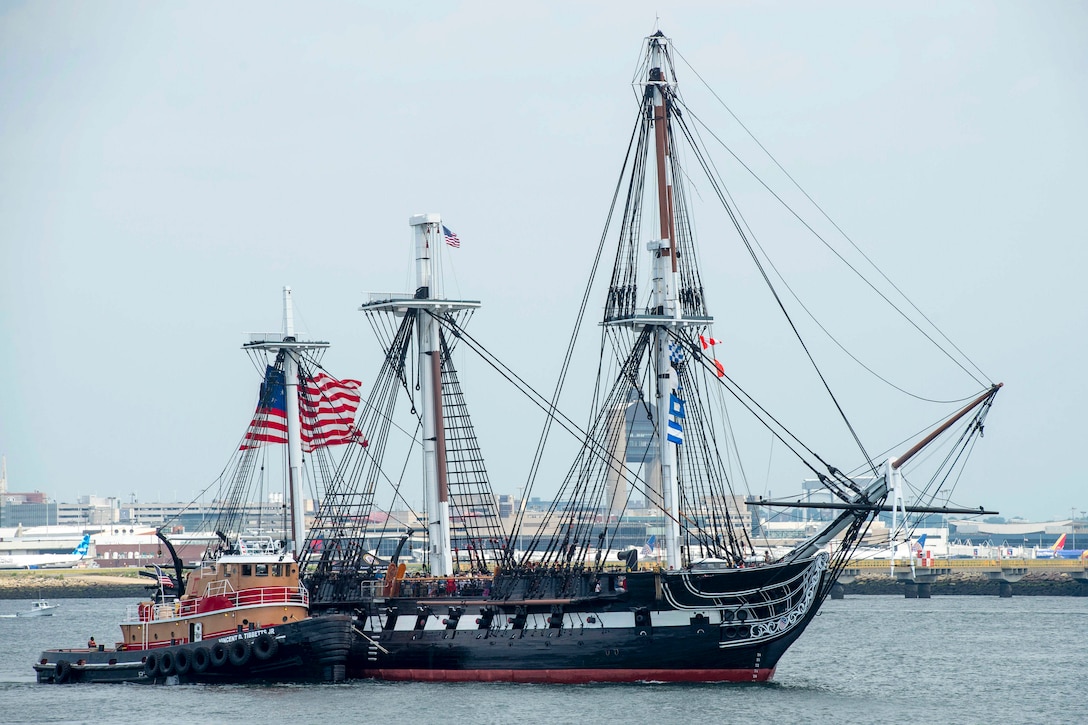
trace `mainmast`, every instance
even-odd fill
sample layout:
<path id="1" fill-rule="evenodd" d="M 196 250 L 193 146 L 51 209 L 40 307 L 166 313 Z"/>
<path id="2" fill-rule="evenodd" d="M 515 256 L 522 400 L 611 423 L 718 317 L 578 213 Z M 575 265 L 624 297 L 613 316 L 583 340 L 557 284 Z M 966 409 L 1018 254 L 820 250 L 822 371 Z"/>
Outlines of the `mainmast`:
<path id="1" fill-rule="evenodd" d="M 441 380 L 441 358 L 438 326 L 432 314 L 426 314 L 434 307 L 423 307 L 423 314 L 419 314 L 416 325 L 418 362 L 421 378 L 423 441 L 423 470 L 425 501 L 428 518 L 431 572 L 439 577 L 453 573 L 453 566 L 449 519 L 449 492 L 447 475 L 445 430 L 442 409 Z M 433 262 L 442 234 L 440 217 L 434 213 L 411 216 L 409 223 L 413 229 L 416 264 L 416 297 L 420 299 L 438 299 L 439 293 Z"/>
<path id="2" fill-rule="evenodd" d="M 666 39 L 659 30 L 650 40 L 650 68 L 646 88 L 653 96 L 653 121 L 656 153 L 658 206 L 660 238 L 648 243 L 647 247 L 653 258 L 653 307 L 650 312 L 661 317 L 660 322 L 653 327 L 654 343 L 657 361 L 657 430 L 665 531 L 666 563 L 670 569 L 681 569 L 679 514 L 679 491 L 676 460 L 677 445 L 683 438 L 669 433 L 669 422 L 677 412 L 683 415 L 683 391 L 678 388 L 679 381 L 670 364 L 668 327 L 683 324 L 678 292 L 679 286 L 677 248 L 674 230 L 669 146 L 668 93 L 672 88 L 665 76 L 664 47 Z"/>
<path id="3" fill-rule="evenodd" d="M 283 335 L 269 334 L 253 334 L 249 343 L 243 345 L 243 349 L 258 349 L 274 351 L 284 359 L 285 396 L 288 436 L 289 499 L 291 526 L 291 540 L 289 545 L 297 558 L 301 553 L 306 538 L 304 500 L 301 479 L 302 449 L 299 401 L 299 358 L 304 351 L 327 348 L 330 343 L 319 341 L 300 341 L 296 339 L 293 317 L 292 288 L 285 286 L 283 290 Z"/>
<path id="4" fill-rule="evenodd" d="M 648 38 L 647 77 L 642 83 L 641 123 L 652 124 L 652 129 L 644 128 L 640 138 L 653 139 L 656 168 L 656 197 L 659 223 L 655 238 L 645 243 L 650 259 L 652 282 L 651 298 L 648 309 L 638 309 L 631 301 L 636 299 L 635 286 L 625 275 L 634 270 L 634 265 L 615 277 L 603 325 L 630 327 L 637 335 L 648 330 L 651 336 L 651 365 L 656 371 L 654 420 L 657 452 L 656 460 L 659 476 L 650 471 L 646 478 L 650 500 L 664 511 L 664 543 L 668 568 L 679 569 L 683 566 L 680 522 L 685 514 L 681 509 L 678 457 L 684 438 L 685 394 L 679 372 L 686 351 L 680 341 L 691 338 L 690 333 L 681 333 L 685 328 L 710 326 L 714 319 L 706 314 L 696 276 L 692 276 L 691 258 L 681 267 L 680 252 L 686 245 L 677 237 L 676 208 L 673 191 L 674 167 L 670 146 L 675 80 L 667 76 L 672 65 L 668 55 L 668 40 L 660 31 Z M 631 193 L 642 194 L 642 177 L 631 176 Z M 649 156 L 648 143 L 641 152 Z M 649 174 L 649 160 L 642 168 Z M 681 230 L 691 229 L 685 222 Z"/>
<path id="5" fill-rule="evenodd" d="M 431 213 L 414 215 L 408 221 L 412 228 L 416 265 L 416 289 L 414 295 L 398 296 L 372 295 L 372 301 L 361 306 L 361 311 L 385 310 L 401 316 L 410 309 L 416 317 L 416 335 L 421 403 L 419 407 L 423 432 L 423 467 L 424 499 L 427 512 L 430 572 L 438 577 L 454 574 L 453 552 L 451 543 L 445 421 L 442 400 L 442 364 L 438 317 L 449 312 L 480 307 L 479 302 L 450 300 L 441 297 L 434 259 L 445 237 L 440 215 Z"/>

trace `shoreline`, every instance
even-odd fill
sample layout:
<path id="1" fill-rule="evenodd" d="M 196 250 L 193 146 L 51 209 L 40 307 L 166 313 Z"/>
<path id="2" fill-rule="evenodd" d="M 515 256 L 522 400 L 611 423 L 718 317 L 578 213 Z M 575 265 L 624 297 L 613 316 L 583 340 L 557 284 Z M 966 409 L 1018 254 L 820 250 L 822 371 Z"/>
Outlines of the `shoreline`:
<path id="1" fill-rule="evenodd" d="M 98 570 L 12 571 L 0 572 L 0 600 L 87 598 L 148 598 L 151 581 L 131 570 Z M 1012 584 L 1012 596 L 1059 596 L 1088 597 L 1088 584 L 1061 574 L 1028 574 L 1020 581 Z M 932 596 L 962 595 L 979 596 L 998 596 L 999 582 L 982 576 L 963 574 L 942 577 L 932 584 Z M 845 596 L 886 595 L 905 595 L 904 585 L 888 576 L 866 575 L 843 587 Z"/>
<path id="2" fill-rule="evenodd" d="M 1022 580 L 1011 584 L 1013 597 L 1022 596 L 1059 596 L 1088 597 L 1088 584 L 1059 573 L 1035 573 L 1026 575 Z M 998 596 L 1000 582 L 984 576 L 958 573 L 939 577 L 931 586 L 931 596 L 963 595 L 978 596 Z M 858 577 L 853 583 L 843 585 L 845 595 L 894 595 L 905 596 L 904 583 L 894 580 L 890 576 L 870 575 Z"/>
<path id="3" fill-rule="evenodd" d="M 0 572 L 0 600 L 87 598 L 147 598 L 151 580 L 140 576 L 134 570 L 54 570 L 8 571 Z"/>

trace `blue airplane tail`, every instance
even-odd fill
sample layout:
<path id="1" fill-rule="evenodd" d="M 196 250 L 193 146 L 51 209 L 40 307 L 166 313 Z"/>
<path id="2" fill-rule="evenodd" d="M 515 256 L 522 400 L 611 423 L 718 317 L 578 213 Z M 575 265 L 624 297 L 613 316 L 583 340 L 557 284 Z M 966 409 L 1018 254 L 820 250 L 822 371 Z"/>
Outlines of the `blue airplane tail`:
<path id="1" fill-rule="evenodd" d="M 83 557 L 87 555 L 89 548 L 90 538 L 90 534 L 84 534 L 83 538 L 81 542 L 71 554 L 76 555 Z"/>

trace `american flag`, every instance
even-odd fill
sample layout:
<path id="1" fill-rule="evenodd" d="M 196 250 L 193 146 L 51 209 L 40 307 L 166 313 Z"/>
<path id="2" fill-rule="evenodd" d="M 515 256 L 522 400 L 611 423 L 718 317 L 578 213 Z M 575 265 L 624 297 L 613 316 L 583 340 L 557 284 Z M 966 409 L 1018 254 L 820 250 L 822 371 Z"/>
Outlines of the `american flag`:
<path id="1" fill-rule="evenodd" d="M 451 230 L 447 227 L 443 225 L 442 227 L 446 243 L 450 246 L 456 248 L 460 248 L 460 241 L 458 236 Z"/>
<path id="2" fill-rule="evenodd" d="M 361 400 L 360 392 L 361 382 L 356 380 L 336 380 L 322 372 L 318 373 L 300 385 L 300 414 L 302 421 L 302 439 L 303 449 L 308 452 L 323 446 L 345 444 L 359 440 L 353 429 L 355 414 Z"/>
<path id="3" fill-rule="evenodd" d="M 299 405 L 302 445 L 304 452 L 310 452 L 319 447 L 362 441 L 354 429 L 354 417 L 361 400 L 360 392 L 361 382 L 356 380 L 336 380 L 321 371 L 301 381 L 299 387 Z M 268 365 L 257 409 L 240 449 L 256 448 L 265 443 L 287 443 L 286 395 L 283 370 Z"/>
<path id="4" fill-rule="evenodd" d="M 173 587 L 174 583 L 171 577 L 163 572 L 160 567 L 156 566 L 157 579 L 161 587 Z"/>

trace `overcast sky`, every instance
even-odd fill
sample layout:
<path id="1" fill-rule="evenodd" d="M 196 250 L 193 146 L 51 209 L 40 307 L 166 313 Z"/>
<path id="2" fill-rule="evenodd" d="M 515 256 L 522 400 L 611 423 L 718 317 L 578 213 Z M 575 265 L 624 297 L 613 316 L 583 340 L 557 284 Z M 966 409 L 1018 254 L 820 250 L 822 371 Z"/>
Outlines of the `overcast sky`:
<path id="1" fill-rule="evenodd" d="M 292 285 L 303 329 L 333 343 L 326 366 L 339 376 L 372 380 L 377 352 L 359 307 L 367 292 L 409 289 L 408 216 L 439 211 L 464 244 L 444 258 L 451 294 L 485 302 L 471 329 L 543 390 L 551 390 L 634 121 L 632 73 L 655 18 L 686 59 L 804 188 L 980 369 L 980 380 L 1006 383 L 954 500 L 1032 519 L 1061 519 L 1088 509 L 1088 488 L 1076 453 L 1084 448 L 1088 306 L 1085 301 L 1088 95 L 1088 5 L 1083 3 L 463 2 L 228 3 L 0 2 L 0 451 L 7 459 L 10 490 L 41 490 L 64 502 L 85 494 L 187 501 L 216 477 L 249 420 L 260 377 L 240 348 L 246 332 L 279 329 L 281 286 Z M 749 219 L 802 295 L 806 290 L 848 343 L 910 391 L 945 401 L 982 389 L 956 368 L 938 372 L 923 342 L 879 322 L 853 283 L 835 281 L 825 254 L 792 246 L 797 224 L 775 221 L 758 201 Z M 752 339 L 754 315 L 739 295 L 757 287 L 727 229 L 700 227 L 705 282 L 725 287 L 711 299 L 724 356 L 751 387 L 775 392 L 776 344 Z M 538 425 L 486 393 L 473 411 L 496 490 L 514 494 L 525 478 Z M 871 452 L 879 452 L 945 412 L 877 396 L 855 368 L 836 380 Z M 797 491 L 802 473 L 765 448 L 750 482 L 754 493 Z M 680 87 L 697 113 L 727 126 L 738 149 L 754 147 L 690 73 Z M 741 204 L 750 196 L 738 171 L 736 193 Z"/>

